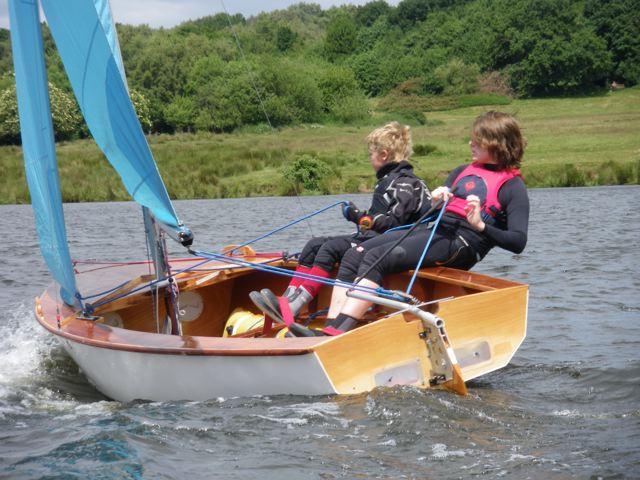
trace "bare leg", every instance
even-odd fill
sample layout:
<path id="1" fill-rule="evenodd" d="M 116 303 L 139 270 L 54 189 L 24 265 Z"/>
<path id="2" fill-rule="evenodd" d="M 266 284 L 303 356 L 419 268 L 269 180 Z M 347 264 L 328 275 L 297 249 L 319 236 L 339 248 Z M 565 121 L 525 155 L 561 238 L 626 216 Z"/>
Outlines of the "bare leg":
<path id="1" fill-rule="evenodd" d="M 355 319 L 360 319 L 371 305 L 371 302 L 365 301 L 350 297 L 346 297 L 346 290 L 345 293 L 345 298 L 346 300 L 339 312 L 349 316 Z M 377 288 L 380 286 L 371 280 L 364 279 L 357 283 L 358 285 L 373 288 Z"/>
<path id="2" fill-rule="evenodd" d="M 332 293 L 331 301 L 328 312 L 327 317 L 330 319 L 336 318 L 339 313 L 340 313 L 343 306 L 347 299 L 346 292 L 347 294 L 347 289 L 343 287 L 334 286 Z"/>

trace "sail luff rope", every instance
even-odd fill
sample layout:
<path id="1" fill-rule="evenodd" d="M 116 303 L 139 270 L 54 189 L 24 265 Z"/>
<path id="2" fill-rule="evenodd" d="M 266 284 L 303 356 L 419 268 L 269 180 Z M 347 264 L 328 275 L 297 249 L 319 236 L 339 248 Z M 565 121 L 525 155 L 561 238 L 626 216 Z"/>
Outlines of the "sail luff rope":
<path id="1" fill-rule="evenodd" d="M 264 115 L 270 128 L 272 133 L 277 132 L 273 125 L 268 114 L 261 95 L 257 86 L 253 73 L 247 60 L 239 38 L 231 21 L 230 15 L 223 0 L 219 0 L 225 13 L 229 27 L 233 35 L 242 59 L 245 64 L 250 81 L 255 91 Z M 301 201 L 296 183 L 293 181 L 293 187 L 298 204 L 303 215 L 306 213 Z M 306 219 L 306 223 L 309 229 L 311 236 L 315 236 L 310 222 Z M 284 148 L 282 148 L 282 155 L 284 152 Z"/>

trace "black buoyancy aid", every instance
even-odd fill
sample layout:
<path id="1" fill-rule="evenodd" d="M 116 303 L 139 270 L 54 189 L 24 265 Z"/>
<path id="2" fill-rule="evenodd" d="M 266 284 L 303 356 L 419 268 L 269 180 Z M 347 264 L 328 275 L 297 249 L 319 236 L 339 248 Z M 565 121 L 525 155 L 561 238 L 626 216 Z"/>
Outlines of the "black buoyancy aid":
<path id="1" fill-rule="evenodd" d="M 367 212 L 369 215 L 374 216 L 388 213 L 392 205 L 397 202 L 397 198 L 394 198 L 395 193 L 395 189 L 394 185 L 399 181 L 410 184 L 412 189 L 414 189 L 421 184 L 420 192 L 421 198 L 418 203 L 420 208 L 413 214 L 411 221 L 417 220 L 423 212 L 430 208 L 430 200 L 429 191 L 425 183 L 414 174 L 412 165 L 406 161 L 392 162 L 383 166 L 376 174 L 378 181 L 375 187 L 371 205 Z"/>

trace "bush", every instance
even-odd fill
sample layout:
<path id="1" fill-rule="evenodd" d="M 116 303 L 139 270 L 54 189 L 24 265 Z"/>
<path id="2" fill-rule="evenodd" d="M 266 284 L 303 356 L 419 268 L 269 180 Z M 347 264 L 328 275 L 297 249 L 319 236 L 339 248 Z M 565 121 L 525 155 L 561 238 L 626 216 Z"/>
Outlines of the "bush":
<path id="1" fill-rule="evenodd" d="M 331 111 L 336 103 L 340 103 L 344 99 L 362 93 L 359 88 L 358 83 L 354 75 L 352 70 L 342 67 L 333 66 L 322 70 L 318 79 L 318 85 L 322 97 L 323 109 L 327 112 Z"/>
<path id="2" fill-rule="evenodd" d="M 82 132 L 84 122 L 74 98 L 70 95 L 52 84 L 49 84 L 50 105 L 55 139 L 59 141 L 77 138 Z M 20 128 L 15 84 L 6 89 L 0 95 L 0 144 L 20 144 Z"/>
<path id="3" fill-rule="evenodd" d="M 370 115 L 368 105 L 364 96 L 354 96 L 345 98 L 342 102 L 335 104 L 331 112 L 332 117 L 339 122 L 346 123 L 361 121 L 367 119 Z"/>
<path id="4" fill-rule="evenodd" d="M 323 185 L 331 175 L 332 171 L 328 164 L 310 155 L 305 154 L 300 157 L 290 165 L 284 168 L 283 175 L 285 182 L 296 187 L 302 187 L 306 190 L 311 191 L 321 191 Z"/>
<path id="5" fill-rule="evenodd" d="M 434 76 L 442 87 L 442 93 L 446 95 L 455 95 L 468 94 L 476 92 L 478 88 L 478 79 L 480 72 L 478 65 L 474 64 L 469 65 L 458 59 L 453 59 L 445 64 L 435 69 Z"/>
<path id="6" fill-rule="evenodd" d="M 478 93 L 486 93 L 495 94 L 511 98 L 514 96 L 513 90 L 510 86 L 509 76 L 505 72 L 493 71 L 482 74 L 478 79 Z"/>
<path id="7" fill-rule="evenodd" d="M 198 115 L 197 107 L 193 98 L 192 97 L 178 96 L 167 106 L 165 113 L 165 118 L 167 122 L 175 131 L 184 132 L 191 132 L 195 126 Z"/>
<path id="8" fill-rule="evenodd" d="M 145 133 L 148 133 L 151 129 L 152 125 L 150 109 L 150 103 L 145 96 L 141 93 L 135 90 L 131 89 L 130 92 L 130 98 L 139 121 L 142 128 Z"/>
<path id="9" fill-rule="evenodd" d="M 413 146 L 413 148 L 414 154 L 418 156 L 426 156 L 431 153 L 437 151 L 437 147 L 433 145 L 429 144 L 417 144 Z"/>

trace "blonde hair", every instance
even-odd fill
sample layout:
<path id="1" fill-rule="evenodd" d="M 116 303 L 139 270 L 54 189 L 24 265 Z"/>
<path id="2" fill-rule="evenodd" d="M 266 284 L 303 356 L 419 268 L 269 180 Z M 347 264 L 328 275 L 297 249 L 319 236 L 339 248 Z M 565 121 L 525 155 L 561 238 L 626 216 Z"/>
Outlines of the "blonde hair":
<path id="1" fill-rule="evenodd" d="M 393 121 L 371 132 L 366 138 L 369 148 L 373 148 L 377 151 L 387 150 L 389 154 L 388 159 L 389 162 L 398 162 L 409 159 L 413 152 L 412 147 L 411 130 L 409 126 L 403 125 L 396 121 Z"/>
<path id="2" fill-rule="evenodd" d="M 480 146 L 488 151 L 503 169 L 518 168 L 521 162 L 527 142 L 522 135 L 519 124 L 513 116 L 505 113 L 494 111 L 490 111 L 477 117 L 473 124 L 471 138 L 475 142 Z"/>

